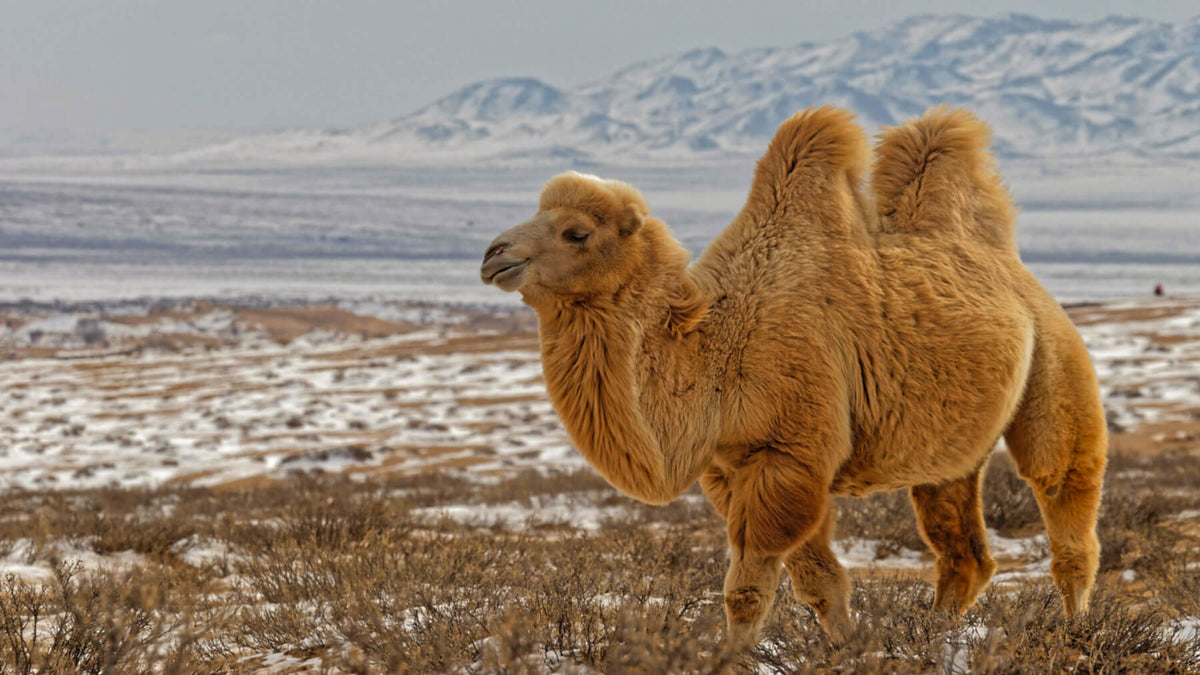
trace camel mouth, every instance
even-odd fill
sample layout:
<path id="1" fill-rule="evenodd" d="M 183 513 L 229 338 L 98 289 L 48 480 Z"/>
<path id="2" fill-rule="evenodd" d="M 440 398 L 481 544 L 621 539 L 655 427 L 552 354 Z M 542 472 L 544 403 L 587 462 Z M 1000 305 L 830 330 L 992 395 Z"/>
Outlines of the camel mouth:
<path id="1" fill-rule="evenodd" d="M 509 289 L 511 282 L 517 279 L 524 270 L 530 259 L 519 260 L 505 265 L 487 275 L 484 276 L 484 283 L 495 285 L 503 290 L 515 290 L 515 286 Z"/>

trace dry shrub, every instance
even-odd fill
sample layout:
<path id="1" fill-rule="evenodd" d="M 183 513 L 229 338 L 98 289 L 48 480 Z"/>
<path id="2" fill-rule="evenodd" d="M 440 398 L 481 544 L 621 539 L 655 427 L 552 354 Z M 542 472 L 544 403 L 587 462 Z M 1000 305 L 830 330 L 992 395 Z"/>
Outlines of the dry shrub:
<path id="1" fill-rule="evenodd" d="M 150 518 L 135 516 L 120 518 L 109 518 L 100 513 L 91 527 L 84 527 L 82 531 L 91 533 L 93 551 L 102 554 L 129 551 L 153 557 L 169 556 L 171 548 L 176 542 L 191 537 L 195 532 L 195 526 L 183 519 L 173 518 Z"/>
<path id="2" fill-rule="evenodd" d="M 197 655 L 197 637 L 176 618 L 167 618 L 163 594 L 171 592 L 135 574 L 114 576 L 60 564 L 55 567 L 53 578 L 45 583 L 27 584 L 10 575 L 0 581 L 0 639 L 8 656 L 0 660 L 0 669 L 17 673 L 56 672 L 106 673 L 113 672 L 194 672 L 200 665 Z"/>
<path id="3" fill-rule="evenodd" d="M 1101 546 L 1101 571 L 1133 569 L 1145 571 L 1148 566 L 1165 567 L 1175 563 L 1173 553 L 1181 537 L 1175 529 L 1162 526 L 1171 515 L 1177 511 L 1170 498 L 1155 492 L 1144 493 L 1113 489 L 1104 496 L 1098 528 Z"/>
<path id="4" fill-rule="evenodd" d="M 64 541 L 103 554 L 132 550 L 143 553 L 145 564 L 130 570 L 84 571 L 62 565 L 47 584 L 10 578 L 0 583 L 0 654 L 5 672 L 243 671 L 256 669 L 267 654 L 320 660 L 326 668 L 354 672 L 813 672 L 1044 672 L 1051 670 L 1188 672 L 1199 668 L 1200 645 L 1171 640 L 1173 619 L 1200 615 L 1199 544 L 1176 517 L 1200 492 L 1178 483 L 1177 475 L 1196 475 L 1196 458 L 1173 456 L 1150 462 L 1117 456 L 1111 464 L 1100 526 L 1108 575 L 1098 589 L 1092 613 L 1075 622 L 1063 619 L 1057 590 L 1034 581 L 1013 592 L 992 590 L 962 619 L 931 611 L 933 588 L 920 579 L 877 572 L 855 583 L 852 605 L 859 628 L 845 645 L 829 644 L 808 607 L 792 598 L 785 580 L 758 649 L 733 660 L 719 649 L 724 621 L 720 592 L 727 561 L 723 524 L 695 490 L 668 508 L 645 507 L 619 496 L 589 472 L 531 473 L 481 484 L 459 474 L 355 480 L 305 477 L 251 489 L 90 490 L 55 493 L 12 493 L 0 496 L 0 550 L 27 550 L 30 563 L 45 562 Z M 419 518 L 412 510 L 451 505 L 535 505 L 563 493 L 571 503 L 614 507 L 625 516 L 591 532 L 565 526 L 514 531 Z M 839 536 L 880 540 L 882 548 L 922 548 L 908 495 L 904 491 L 840 501 Z M 988 469 L 985 503 L 997 504 L 989 526 L 1026 531 L 1037 507 L 1002 455 Z M 229 553 L 197 566 L 184 563 L 189 546 L 217 543 Z M 1122 583 L 1118 572 L 1135 568 L 1137 583 Z"/>
<path id="5" fill-rule="evenodd" d="M 827 640 L 807 607 L 789 598 L 783 598 L 755 656 L 760 669 L 780 673 L 810 672 L 814 670 L 856 672 L 935 672 L 945 659 L 937 644 L 942 635 L 956 626 L 952 616 L 931 612 L 932 591 L 927 584 L 895 576 L 882 576 L 855 583 L 851 604 L 859 623 L 844 644 L 834 644 Z"/>
<path id="6" fill-rule="evenodd" d="M 1154 595 L 1157 602 L 1175 617 L 1200 617 L 1200 548 L 1192 541 L 1190 546 L 1182 547 L 1174 557 L 1173 564 L 1157 566 L 1152 572 L 1143 575 L 1143 581 Z M 1200 643 L 1196 650 L 1200 653 Z"/>
<path id="7" fill-rule="evenodd" d="M 585 469 L 576 469 L 572 471 L 561 472 L 523 471 L 501 482 L 473 486 L 471 490 L 471 498 L 481 503 L 524 502 L 535 496 L 595 492 L 614 494 L 608 484 L 593 471 Z"/>
<path id="8" fill-rule="evenodd" d="M 930 610 L 932 595 L 928 586 L 911 580 L 882 578 L 856 583 L 853 605 L 859 613 L 857 631 L 842 645 L 831 644 L 820 635 L 819 628 L 805 617 L 791 623 L 775 624 L 755 653 L 758 669 L 776 673 L 821 672 L 893 673 L 962 672 L 995 673 L 1053 672 L 1142 672 L 1189 673 L 1200 667 L 1200 643 L 1175 641 L 1161 608 L 1132 603 L 1103 584 L 1098 587 L 1091 612 L 1075 621 L 1064 618 L 1058 591 L 1048 583 L 1031 584 L 1015 592 L 988 594 L 962 619 Z"/>
<path id="9" fill-rule="evenodd" d="M 353 646 L 340 665 L 348 668 L 366 663 L 385 670 L 436 672 L 476 663 L 500 664 L 499 658 L 516 670 L 556 668 L 566 663 L 598 668 L 645 659 L 647 653 L 670 655 L 670 661 L 682 665 L 685 655 L 695 663 L 693 628 L 709 590 L 720 583 L 724 562 L 717 549 L 696 546 L 696 537 L 683 529 L 664 534 L 637 529 L 616 529 L 603 536 L 570 535 L 551 541 L 529 536 L 497 535 L 486 531 L 458 532 L 451 536 L 433 534 L 405 542 L 377 543 L 372 557 L 345 558 L 338 562 L 313 560 L 298 567 L 324 576 L 336 568 L 343 577 L 358 580 L 342 587 L 325 624 L 326 640 Z M 613 635 L 636 624 L 654 629 L 636 650 Z M 277 568 L 246 571 L 256 587 L 272 585 Z M 703 620 L 711 623 L 721 616 L 719 605 L 709 609 Z M 626 650 L 614 655 L 610 650 L 623 644 Z"/>
<path id="10" fill-rule="evenodd" d="M 1135 672 L 1188 673 L 1200 668 L 1200 652 L 1195 644 L 1173 641 L 1163 608 L 1144 603 L 1131 602 L 1111 585 L 1101 581 L 1095 590 L 1090 612 L 1074 620 L 1064 618 L 1057 590 L 1050 584 L 1029 585 L 1013 593 L 991 594 L 967 617 L 988 627 L 988 637 L 979 642 L 970 662 L 973 671 L 1002 673 L 1025 672 L 1035 665 L 1040 672 Z"/>

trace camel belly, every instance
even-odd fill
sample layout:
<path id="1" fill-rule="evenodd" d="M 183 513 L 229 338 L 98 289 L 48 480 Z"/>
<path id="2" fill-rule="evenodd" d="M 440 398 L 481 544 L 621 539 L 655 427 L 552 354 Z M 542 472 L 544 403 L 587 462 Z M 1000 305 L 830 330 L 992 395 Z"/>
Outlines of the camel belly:
<path id="1" fill-rule="evenodd" d="M 954 480 L 970 474 L 989 454 L 996 440 L 977 443 L 966 451 L 953 453 L 950 457 L 936 461 L 879 461 L 865 466 L 861 464 L 848 464 L 839 469 L 831 484 L 830 493 L 841 496 L 863 496 L 877 492 L 890 491 L 925 484 L 935 484 Z M 881 452 L 886 457 L 897 453 Z"/>
<path id="2" fill-rule="evenodd" d="M 995 327 L 987 339 L 965 340 L 959 345 L 919 345 L 908 353 L 913 359 L 906 365 L 895 364 L 896 377 L 874 387 L 873 391 L 888 394 L 875 400 L 874 418 L 856 417 L 850 457 L 839 468 L 830 487 L 834 494 L 856 495 L 953 480 L 970 474 L 984 461 L 1008 425 L 1021 402 L 1032 359 L 1035 338 L 1033 321 L 1022 314 L 1013 314 L 1008 325 Z"/>

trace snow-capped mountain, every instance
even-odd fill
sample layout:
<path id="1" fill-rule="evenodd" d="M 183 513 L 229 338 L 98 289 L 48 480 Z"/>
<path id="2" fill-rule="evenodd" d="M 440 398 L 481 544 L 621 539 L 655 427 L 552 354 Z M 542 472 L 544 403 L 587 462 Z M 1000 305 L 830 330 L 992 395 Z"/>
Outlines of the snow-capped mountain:
<path id="1" fill-rule="evenodd" d="M 810 105 L 829 103 L 853 109 L 868 126 L 895 124 L 939 103 L 970 108 L 994 127 L 998 153 L 1009 156 L 1136 155 L 1154 157 L 1200 157 L 1200 17 L 1179 25 L 1118 16 L 1091 23 L 1043 20 L 1022 14 L 991 18 L 919 15 L 875 32 L 862 32 L 829 43 L 754 49 L 732 54 L 712 48 L 636 63 L 605 79 L 572 89 L 560 89 L 531 78 L 498 79 L 473 84 L 402 118 L 349 132 L 302 131 L 246 138 L 190 154 L 195 157 L 231 155 L 249 156 L 367 154 L 395 158 L 541 158 L 623 160 L 759 153 L 782 119 Z"/>

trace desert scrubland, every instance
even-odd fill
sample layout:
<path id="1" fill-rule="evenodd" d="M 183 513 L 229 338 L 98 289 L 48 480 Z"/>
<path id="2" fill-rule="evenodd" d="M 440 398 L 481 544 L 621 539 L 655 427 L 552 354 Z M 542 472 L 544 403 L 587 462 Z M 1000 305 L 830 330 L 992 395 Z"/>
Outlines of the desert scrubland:
<path id="1" fill-rule="evenodd" d="M 535 322 L 525 312 L 400 303 L 362 313 L 331 305 L 176 300 L 156 303 L 6 305 L 0 313 L 0 488 L 0 650 L 6 670 L 33 671 L 519 672 L 797 670 L 1022 672 L 1036 670 L 1193 672 L 1200 666 L 1200 313 L 1196 297 L 1069 305 L 1100 375 L 1112 439 L 1101 521 L 1102 573 L 1091 613 L 1075 623 L 1064 619 L 1048 574 L 1049 552 L 1036 504 L 1001 446 L 988 468 L 985 501 L 989 540 L 999 568 L 985 597 L 961 619 L 931 611 L 933 562 L 918 534 L 906 493 L 840 500 L 836 552 L 854 575 L 858 631 L 846 645 L 829 645 L 807 606 L 782 592 L 760 647 L 739 661 L 728 661 L 717 648 L 724 627 L 720 590 L 725 561 L 724 526 L 695 488 L 669 507 L 647 507 L 619 495 L 585 466 L 558 423 L 541 384 Z"/>

